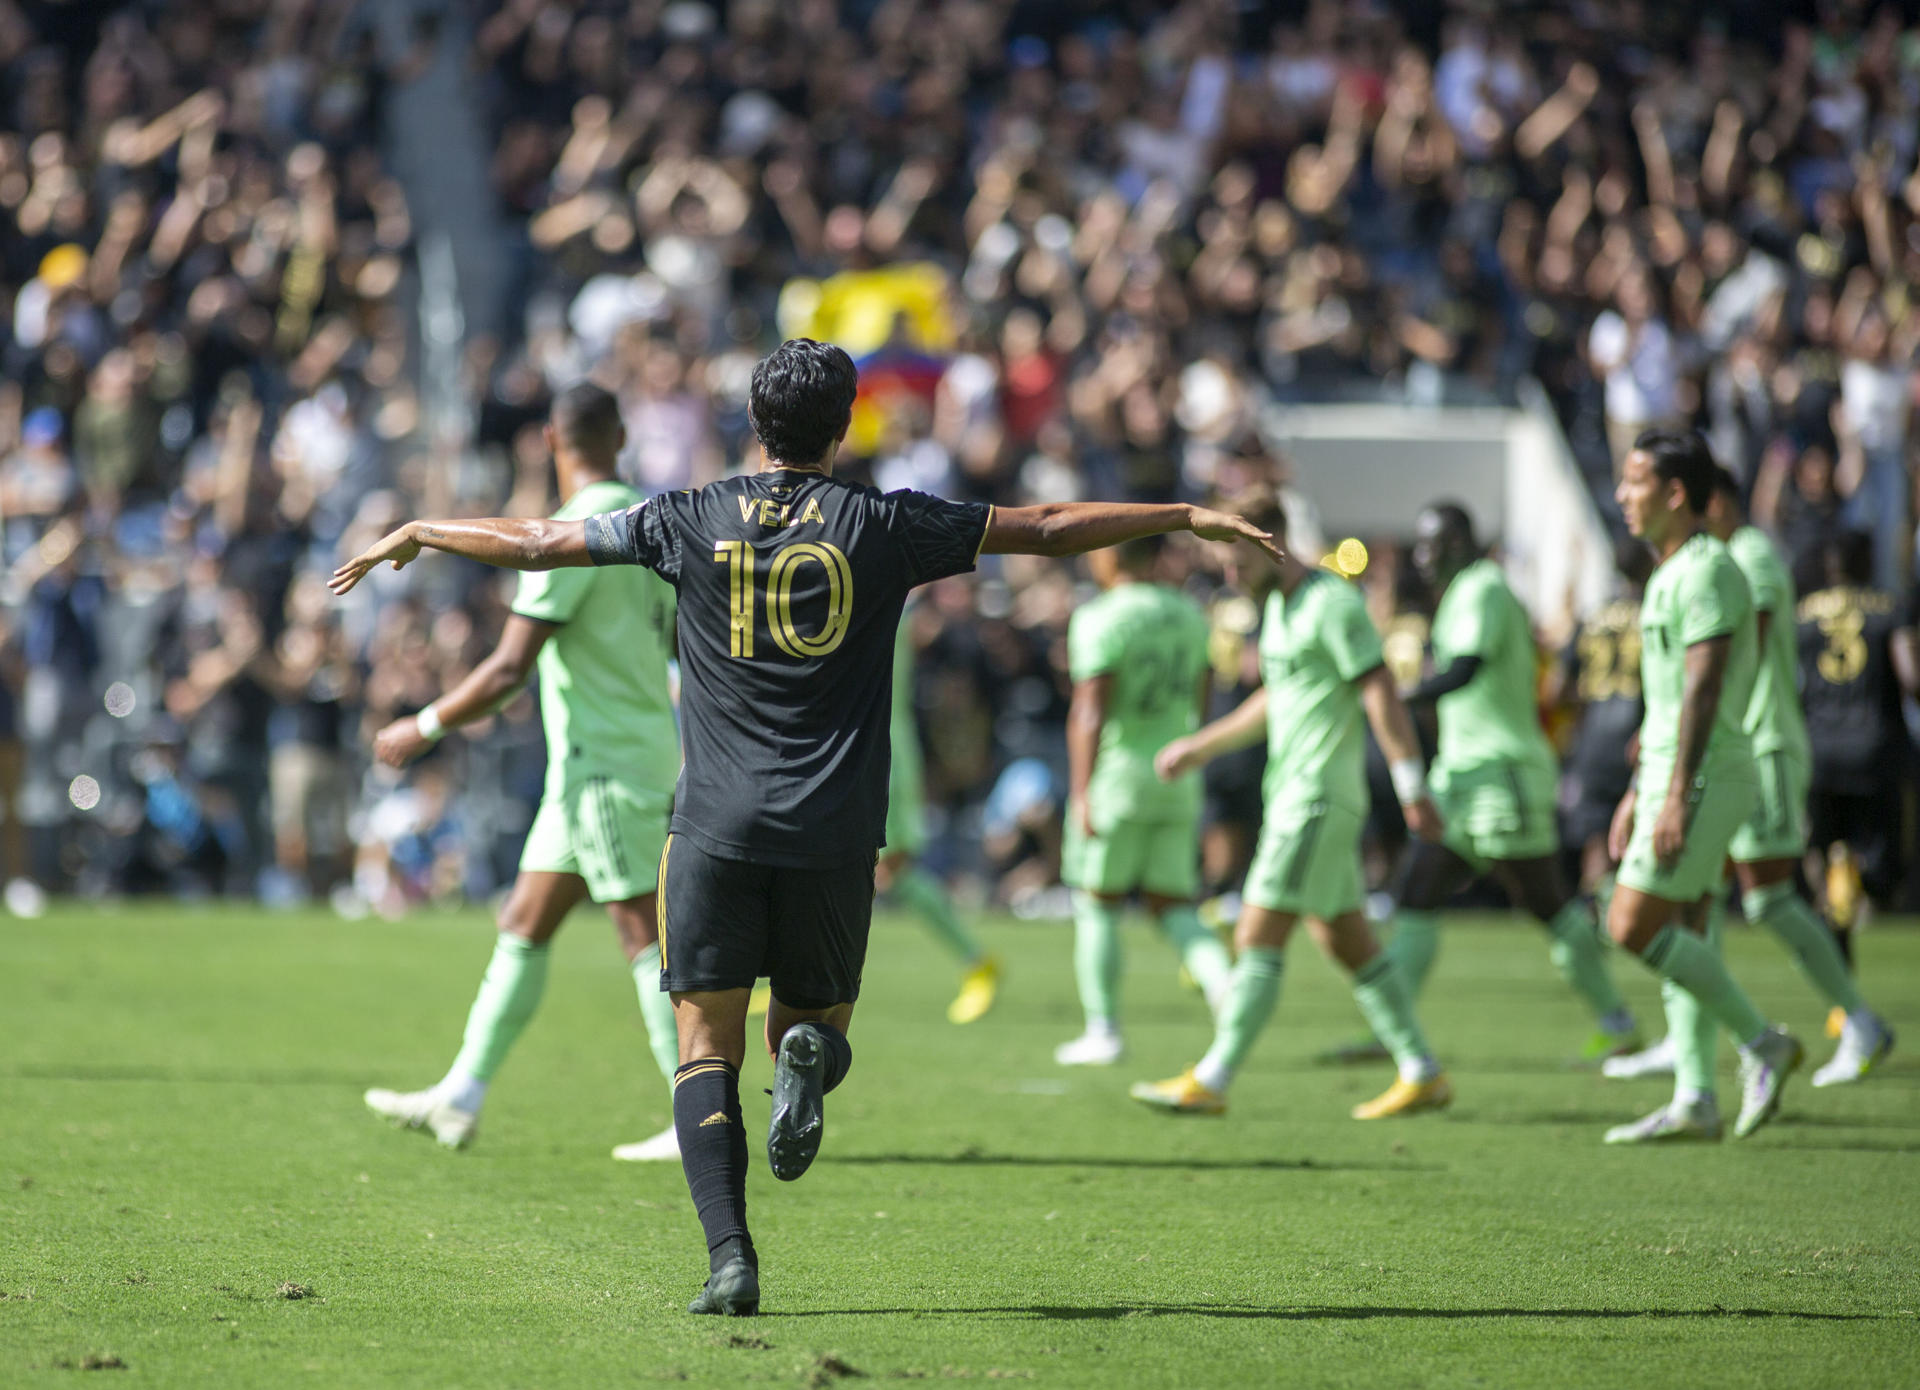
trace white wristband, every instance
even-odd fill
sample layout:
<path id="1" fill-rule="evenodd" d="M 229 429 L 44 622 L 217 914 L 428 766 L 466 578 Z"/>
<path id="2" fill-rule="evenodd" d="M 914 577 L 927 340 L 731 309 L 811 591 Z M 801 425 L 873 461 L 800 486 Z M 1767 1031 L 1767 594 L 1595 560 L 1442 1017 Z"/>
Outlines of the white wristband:
<path id="1" fill-rule="evenodd" d="M 1422 762 L 1417 758 L 1408 758 L 1389 763 L 1389 772 L 1397 799 L 1401 805 L 1411 805 L 1427 795 L 1426 776 Z"/>
<path id="2" fill-rule="evenodd" d="M 419 711 L 416 717 L 416 728 L 421 737 L 431 743 L 439 741 L 446 731 L 444 726 L 433 704 L 430 703 Z"/>

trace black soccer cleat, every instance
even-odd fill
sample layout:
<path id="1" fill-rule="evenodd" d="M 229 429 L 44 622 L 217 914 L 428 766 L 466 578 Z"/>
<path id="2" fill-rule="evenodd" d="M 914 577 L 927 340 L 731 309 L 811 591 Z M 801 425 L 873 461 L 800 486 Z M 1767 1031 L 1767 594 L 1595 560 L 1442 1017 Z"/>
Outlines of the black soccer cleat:
<path id="1" fill-rule="evenodd" d="M 773 1175 L 781 1181 L 794 1181 L 805 1173 L 818 1153 L 823 1133 L 823 1104 L 826 1042 L 811 1024 L 801 1023 L 788 1030 L 778 1048 L 768 1143 L 768 1162 Z"/>
<path id="2" fill-rule="evenodd" d="M 746 1259 L 735 1257 L 710 1276 L 700 1292 L 688 1306 L 688 1313 L 697 1315 L 752 1316 L 757 1314 L 760 1294 L 757 1271 Z"/>

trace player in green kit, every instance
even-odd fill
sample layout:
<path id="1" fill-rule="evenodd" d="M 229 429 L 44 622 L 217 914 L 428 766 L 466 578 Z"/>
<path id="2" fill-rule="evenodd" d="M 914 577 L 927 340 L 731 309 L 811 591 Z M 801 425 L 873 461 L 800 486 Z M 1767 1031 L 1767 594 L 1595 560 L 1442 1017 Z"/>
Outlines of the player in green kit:
<path id="1" fill-rule="evenodd" d="M 1001 971 L 999 959 L 986 952 L 959 917 L 943 884 L 916 862 L 925 844 L 923 762 L 919 732 L 913 711 L 915 652 L 911 637 L 911 607 L 899 626 L 894 652 L 890 745 L 892 751 L 885 844 L 875 872 L 877 890 L 914 909 L 941 943 L 965 966 L 960 989 L 948 1008 L 948 1019 L 955 1024 L 971 1023 L 984 1015 L 995 1003 Z"/>
<path id="2" fill-rule="evenodd" d="M 1786 1081 L 1804 1058 L 1800 1042 L 1767 1022 L 1727 971 L 1706 930 L 1711 895 L 1719 884 L 1731 844 L 1759 801 L 1752 744 L 1744 726 L 1760 661 L 1751 593 L 1736 561 L 1704 525 L 1715 482 L 1715 463 L 1698 434 L 1652 430 L 1642 434 L 1624 460 L 1616 497 L 1631 532 L 1650 544 L 1658 562 L 1641 604 L 1641 670 L 1644 710 L 1635 785 L 1616 810 L 1608 847 L 1621 864 L 1608 916 L 1608 934 L 1689 998 L 1705 1017 L 1732 1034 L 1740 1048 L 1742 1104 L 1733 1132 L 1745 1138 L 1776 1114 Z M 1608 1131 L 1608 1143 L 1720 1137 L 1721 1125 L 1710 1075 L 1682 1077 L 1673 1103 L 1637 1122 Z"/>
<path id="3" fill-rule="evenodd" d="M 1528 616 L 1495 562 L 1480 553 L 1467 512 L 1455 503 L 1439 503 L 1424 509 L 1415 523 L 1414 567 L 1438 599 L 1431 632 L 1436 673 L 1404 695 L 1408 705 L 1435 704 L 1440 740 L 1431 773 L 1434 800 L 1447 830 L 1441 844 L 1414 842 L 1402 872 L 1395 933 L 1386 947 L 1417 996 L 1436 954 L 1439 908 L 1477 874 L 1492 871 L 1513 901 L 1547 926 L 1555 968 L 1595 1014 L 1596 1030 L 1583 1051 L 1588 1062 L 1632 1050 L 1641 1044 L 1633 1017 L 1610 977 L 1592 901 L 1568 889 L 1560 863 L 1556 813 L 1559 767 L 1540 723 L 1536 690 L 1536 648 Z M 1346 1061 L 1364 1049 L 1345 1049 L 1335 1057 Z"/>
<path id="4" fill-rule="evenodd" d="M 1786 946 L 1829 1006 L 1845 1013 L 1841 1042 L 1834 1058 L 1813 1075 L 1816 1088 L 1860 1080 L 1893 1048 L 1893 1033 L 1861 997 L 1834 937 L 1800 889 L 1797 878 L 1807 848 L 1806 811 L 1811 781 L 1811 749 L 1798 691 L 1798 639 L 1792 578 L 1769 537 L 1745 521 L 1737 481 L 1720 467 L 1707 519 L 1708 531 L 1723 542 L 1746 579 L 1755 605 L 1761 661 L 1743 725 L 1753 745 L 1759 796 L 1755 811 L 1736 833 L 1729 848 L 1747 917 L 1765 926 Z M 1623 1067 L 1647 1059 L 1627 1074 L 1642 1075 L 1672 1070 L 1681 1089 L 1711 1089 L 1717 1034 L 1683 993 L 1667 989 L 1668 1037 L 1639 1058 L 1623 1059 Z"/>
<path id="5" fill-rule="evenodd" d="M 1103 593 L 1073 613 L 1067 635 L 1074 694 L 1068 722 L 1069 800 L 1063 838 L 1063 881 L 1074 890 L 1075 966 L 1086 1031 L 1055 1049 L 1060 1065 L 1109 1065 L 1123 1054 L 1118 1005 L 1121 959 L 1119 918 L 1129 895 L 1138 892 L 1212 1006 L 1222 1001 L 1232 963 L 1221 942 L 1201 924 L 1193 905 L 1199 887 L 1198 841 L 1201 789 L 1198 774 L 1188 773 L 1163 786 L 1153 764 L 1161 747 L 1197 729 L 1207 699 L 1209 622 L 1198 604 L 1152 578 L 1165 544 L 1157 535 L 1089 555 L 1087 564 Z"/>
<path id="6" fill-rule="evenodd" d="M 1222 1114 L 1226 1089 L 1277 1005 L 1287 941 L 1301 918 L 1325 953 L 1351 973 L 1360 1011 L 1397 1063 L 1398 1078 L 1384 1095 L 1353 1109 L 1355 1119 L 1370 1119 L 1445 1107 L 1452 1091 L 1423 1037 L 1407 984 L 1394 960 L 1380 950 L 1361 910 L 1365 889 L 1359 844 L 1368 808 L 1363 721 L 1370 724 L 1388 760 L 1410 830 L 1426 840 L 1440 837 L 1441 822 L 1428 794 L 1415 731 L 1383 661 L 1381 644 L 1358 590 L 1343 578 L 1285 555 L 1276 568 L 1236 548 L 1232 564 L 1233 580 L 1265 605 L 1260 647 L 1263 686 L 1232 713 L 1166 746 L 1155 761 L 1160 776 L 1172 781 L 1219 755 L 1267 739 L 1269 755 L 1263 788 L 1265 815 L 1236 930 L 1239 949 L 1210 1049 L 1194 1067 L 1169 1081 L 1137 1083 L 1129 1094 L 1153 1108 L 1180 1113 Z M 1283 538 L 1285 515 L 1273 490 L 1258 487 L 1232 508 L 1249 523 Z"/>
<path id="7" fill-rule="evenodd" d="M 444 1080 L 423 1092 L 367 1091 L 366 1104 L 380 1115 L 432 1133 L 441 1144 L 461 1148 L 472 1139 L 489 1082 L 542 1000 L 547 975 L 549 943 L 574 905 L 589 899 L 606 907 L 630 963 L 653 1057 L 670 1085 L 679 1060 L 671 1000 L 661 989 L 655 910 L 657 870 L 681 755 L 666 678 L 675 601 L 673 588 L 647 570 L 571 568 L 524 574 L 498 647 L 463 682 L 420 712 L 381 729 L 374 746 L 380 760 L 398 768 L 429 750 L 445 731 L 484 717 L 519 690 L 537 665 L 549 759 L 544 794 L 526 841 L 515 882 L 498 916 L 500 934 L 466 1025 L 462 1046 Z M 615 477 L 615 459 L 626 438 L 615 400 L 605 390 L 583 382 L 556 397 L 546 430 L 563 500 L 558 518 L 581 518 L 637 504 L 640 495 Z M 616 1158 L 669 1161 L 679 1155 L 672 1126 L 652 1138 L 615 1149 Z"/>

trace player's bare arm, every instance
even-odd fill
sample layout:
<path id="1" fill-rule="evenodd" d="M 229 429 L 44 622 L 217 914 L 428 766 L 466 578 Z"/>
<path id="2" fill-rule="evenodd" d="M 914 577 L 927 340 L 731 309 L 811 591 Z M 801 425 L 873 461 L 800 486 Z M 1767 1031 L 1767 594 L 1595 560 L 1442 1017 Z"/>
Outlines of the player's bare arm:
<path id="1" fill-rule="evenodd" d="M 1234 710 L 1191 734 L 1168 743 L 1155 757 L 1155 772 L 1164 781 L 1170 781 L 1220 756 L 1258 743 L 1265 735 L 1267 727 L 1267 692 L 1263 686 L 1256 689 Z"/>
<path id="2" fill-rule="evenodd" d="M 532 673 L 540 650 L 557 626 L 513 613 L 507 620 L 495 649 L 451 690 L 434 701 L 420 714 L 396 719 L 379 731 L 374 738 L 374 754 L 380 762 L 398 768 L 423 755 L 438 739 L 440 731 L 451 730 L 489 715 L 524 687 Z"/>
<path id="3" fill-rule="evenodd" d="M 1093 835 L 1088 794 L 1101 736 L 1107 718 L 1114 682 L 1112 674 L 1101 674 L 1076 683 L 1068 716 L 1066 735 L 1069 760 L 1069 808 L 1081 832 L 1089 837 Z"/>
<path id="4" fill-rule="evenodd" d="M 1392 774 L 1396 795 L 1402 806 L 1409 830 L 1424 840 L 1438 841 L 1443 831 L 1440 816 L 1426 788 L 1423 759 L 1411 716 L 1396 690 L 1390 673 L 1383 664 L 1359 678 L 1358 685 L 1363 707 Z"/>
<path id="5" fill-rule="evenodd" d="M 1244 540 L 1254 543 L 1277 564 L 1283 556 L 1270 535 L 1237 516 L 1185 504 L 1137 504 L 1098 502 L 1060 503 L 993 510 L 980 552 L 996 554 L 1017 553 L 1059 557 L 1079 554 L 1147 536 L 1187 531 L 1206 540 L 1229 542 Z"/>
<path id="6" fill-rule="evenodd" d="M 1732 646 L 1731 635 L 1722 635 L 1688 646 L 1685 661 L 1685 679 L 1679 723 L 1677 757 L 1664 802 L 1654 827 L 1654 850 L 1658 861 L 1665 866 L 1677 860 L 1682 852 L 1693 807 L 1692 790 L 1714 726 Z"/>
<path id="7" fill-rule="evenodd" d="M 485 519 L 416 521 L 407 523 L 337 569 L 328 582 L 335 595 L 344 595 L 380 563 L 389 563 L 396 571 L 415 560 L 423 549 L 433 549 L 499 567 L 527 571 L 586 566 L 593 563 L 586 546 L 584 520 L 489 518 Z"/>

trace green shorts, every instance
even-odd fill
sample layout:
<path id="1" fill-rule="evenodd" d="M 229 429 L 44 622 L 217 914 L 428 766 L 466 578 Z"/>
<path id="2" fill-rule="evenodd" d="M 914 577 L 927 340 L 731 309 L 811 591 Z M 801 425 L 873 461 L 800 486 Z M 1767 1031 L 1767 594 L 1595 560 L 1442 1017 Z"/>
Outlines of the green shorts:
<path id="1" fill-rule="evenodd" d="M 573 778 L 557 789 L 549 785 L 528 833 L 519 866 L 521 871 L 575 874 L 585 879 L 590 897 L 596 903 L 623 901 L 655 892 L 658 881 L 658 862 L 667 834 L 671 808 L 671 793 L 640 788 L 617 777 L 592 775 Z"/>
<path id="2" fill-rule="evenodd" d="M 1159 822 L 1120 821 L 1088 838 L 1080 830 L 1069 813 L 1063 837 L 1062 881 L 1072 888 L 1104 895 L 1123 895 L 1136 890 L 1165 898 L 1185 900 L 1193 898 L 1199 889 L 1198 826 L 1194 819 Z"/>
<path id="3" fill-rule="evenodd" d="M 1653 828 L 1664 800 L 1667 778 L 1663 771 L 1657 778 L 1648 778 L 1643 785 L 1660 787 L 1659 794 L 1636 798 L 1634 823 L 1627 851 L 1617 874 L 1618 883 L 1669 902 L 1691 904 L 1716 888 L 1724 877 L 1729 848 L 1736 832 L 1752 813 L 1758 795 L 1753 782 L 1720 779 L 1708 785 L 1693 814 L 1679 859 L 1665 869 L 1658 864 L 1653 849 Z"/>
<path id="4" fill-rule="evenodd" d="M 1811 778 L 1809 761 L 1784 750 L 1755 756 L 1759 802 L 1751 815 L 1736 831 L 1730 847 L 1730 857 L 1741 864 L 1783 859 L 1798 860 L 1804 855 L 1808 838 L 1806 814 Z"/>
<path id="5" fill-rule="evenodd" d="M 1364 888 L 1360 849 L 1364 817 L 1355 811 L 1325 801 L 1290 805 L 1269 805 L 1243 891 L 1245 902 L 1270 911 L 1302 915 L 1329 921 L 1363 906 Z"/>
<path id="6" fill-rule="evenodd" d="M 888 810 L 885 826 L 885 854 L 902 853 L 917 855 L 923 850 L 926 841 L 922 763 L 918 747 L 914 746 L 904 752 L 897 738 L 893 747 L 890 773 Z"/>
<path id="7" fill-rule="evenodd" d="M 1484 871 L 1489 863 L 1531 860 L 1553 855 L 1558 849 L 1556 814 L 1557 774 L 1552 768 L 1514 761 L 1493 761 L 1455 769 L 1436 762 L 1431 774 L 1431 791 L 1444 825 L 1443 845 L 1477 870 Z"/>

